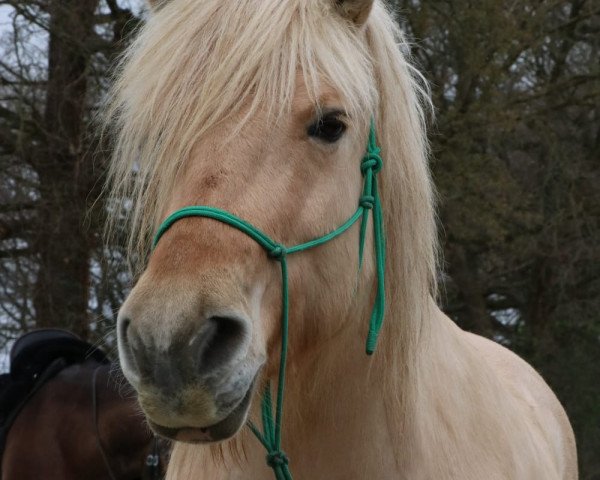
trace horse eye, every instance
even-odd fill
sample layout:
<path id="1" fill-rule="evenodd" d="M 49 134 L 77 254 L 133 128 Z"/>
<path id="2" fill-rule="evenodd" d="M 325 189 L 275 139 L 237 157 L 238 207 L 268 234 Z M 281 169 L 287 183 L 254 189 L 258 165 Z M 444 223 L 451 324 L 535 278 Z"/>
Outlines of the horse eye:
<path id="1" fill-rule="evenodd" d="M 339 114 L 330 114 L 320 118 L 313 124 L 309 127 L 307 132 L 310 137 L 313 137 L 328 143 L 334 143 L 339 140 L 346 130 L 347 128 L 346 124 L 339 118 Z"/>

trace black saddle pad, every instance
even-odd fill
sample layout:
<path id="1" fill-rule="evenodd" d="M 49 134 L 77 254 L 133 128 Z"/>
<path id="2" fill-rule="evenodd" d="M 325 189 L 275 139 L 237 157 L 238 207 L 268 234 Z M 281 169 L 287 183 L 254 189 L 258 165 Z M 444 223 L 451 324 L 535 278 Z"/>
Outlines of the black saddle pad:
<path id="1" fill-rule="evenodd" d="M 109 361 L 105 353 L 91 344 L 82 340 L 76 335 L 68 331 L 59 329 L 39 329 L 28 333 L 22 336 L 16 341 L 11 350 L 10 357 L 11 364 L 10 375 L 13 380 L 30 380 L 36 378 L 49 365 L 56 359 L 61 358 L 68 364 L 81 363 L 88 359 L 93 359 L 101 363 L 108 363 Z"/>

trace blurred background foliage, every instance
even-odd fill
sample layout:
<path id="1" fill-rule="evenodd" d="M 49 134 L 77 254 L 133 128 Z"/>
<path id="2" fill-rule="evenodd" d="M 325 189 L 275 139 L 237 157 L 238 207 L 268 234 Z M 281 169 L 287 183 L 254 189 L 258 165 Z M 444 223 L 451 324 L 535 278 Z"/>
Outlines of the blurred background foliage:
<path id="1" fill-rule="evenodd" d="M 567 409 L 577 435 L 582 479 L 600 479 L 600 152 L 600 2 L 582 0 L 560 1 L 455 0 L 451 1 L 396 1 L 401 22 L 414 45 L 415 60 L 430 82 L 437 111 L 437 124 L 432 133 L 433 171 L 440 198 L 440 216 L 446 266 L 444 307 L 460 326 L 503 343 L 531 362 L 551 385 Z"/>
<path id="2" fill-rule="evenodd" d="M 432 167 L 439 194 L 441 234 L 445 256 L 442 303 L 447 313 L 463 328 L 495 339 L 520 354 L 535 366 L 555 390 L 568 411 L 577 435 L 582 480 L 600 479 L 600 85 L 600 2 L 596 0 L 555 1 L 551 0 L 398 0 L 390 2 L 413 47 L 414 60 L 431 84 L 437 119 L 431 129 Z M 100 196 L 105 163 L 110 153 L 93 121 L 109 82 L 110 68 L 144 15 L 140 0 L 0 0 L 0 347 L 7 348 L 16 336 L 35 327 L 60 326 L 110 347 L 115 315 L 130 283 L 121 245 L 103 246 L 102 223 L 112 209 Z"/>

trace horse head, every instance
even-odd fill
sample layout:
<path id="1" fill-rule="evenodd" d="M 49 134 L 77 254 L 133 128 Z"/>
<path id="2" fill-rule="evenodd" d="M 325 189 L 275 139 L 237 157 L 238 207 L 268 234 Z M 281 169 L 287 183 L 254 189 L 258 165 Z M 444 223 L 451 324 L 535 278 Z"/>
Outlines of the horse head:
<path id="1" fill-rule="evenodd" d="M 166 437 L 193 442 L 213 442 L 231 437 L 245 424 L 252 399 L 266 381 L 277 376 L 282 332 L 282 280 L 277 247 L 303 244 L 337 229 L 360 208 L 374 206 L 364 204 L 365 172 L 364 159 L 371 121 L 381 130 L 383 155 L 390 158 L 381 187 L 383 194 L 411 181 L 405 197 L 388 195 L 386 217 L 392 246 L 399 242 L 396 233 L 404 222 L 413 226 L 399 250 L 414 248 L 410 255 L 427 260 L 401 266 L 411 272 L 411 287 L 390 302 L 404 301 L 407 309 L 429 295 L 434 233 L 430 187 L 425 165 L 422 114 L 413 73 L 396 53 L 381 67 L 397 32 L 383 6 L 370 0 L 293 0 L 178 1 L 154 2 L 149 20 L 123 59 L 109 112 L 118 136 L 110 174 L 115 197 L 131 199 L 126 214 L 132 222 L 131 249 L 147 263 L 118 315 L 119 354 L 125 375 L 138 392 L 140 403 L 153 429 Z M 315 248 L 289 255 L 286 275 L 289 291 L 289 367 L 323 352 L 337 339 L 341 345 L 362 343 L 377 287 L 373 235 L 367 234 L 361 263 L 358 221 L 342 235 Z M 270 250 L 239 229 L 205 216 L 187 216 L 169 226 L 151 251 L 150 238 L 171 212 L 197 205 L 226 212 L 277 242 Z M 381 88 L 395 76 L 406 99 L 402 104 L 382 104 L 398 92 Z M 387 268 L 396 277 L 400 263 Z M 406 212 L 398 218 L 400 202 Z"/>

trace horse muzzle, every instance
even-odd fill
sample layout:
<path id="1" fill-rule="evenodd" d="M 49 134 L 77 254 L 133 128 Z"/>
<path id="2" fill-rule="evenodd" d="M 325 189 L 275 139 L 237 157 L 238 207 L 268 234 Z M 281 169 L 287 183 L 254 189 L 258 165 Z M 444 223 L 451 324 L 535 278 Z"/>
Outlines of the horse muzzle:
<path id="1" fill-rule="evenodd" d="M 246 316 L 229 313 L 209 316 L 195 325 L 187 335 L 170 333 L 168 341 L 154 332 L 153 336 L 143 333 L 123 309 L 118 322 L 119 355 L 124 374 L 137 391 L 139 404 L 147 417 L 151 428 L 159 435 L 176 440 L 196 443 L 220 441 L 233 436 L 245 423 L 256 379 L 263 362 L 249 355 L 250 323 Z"/>

